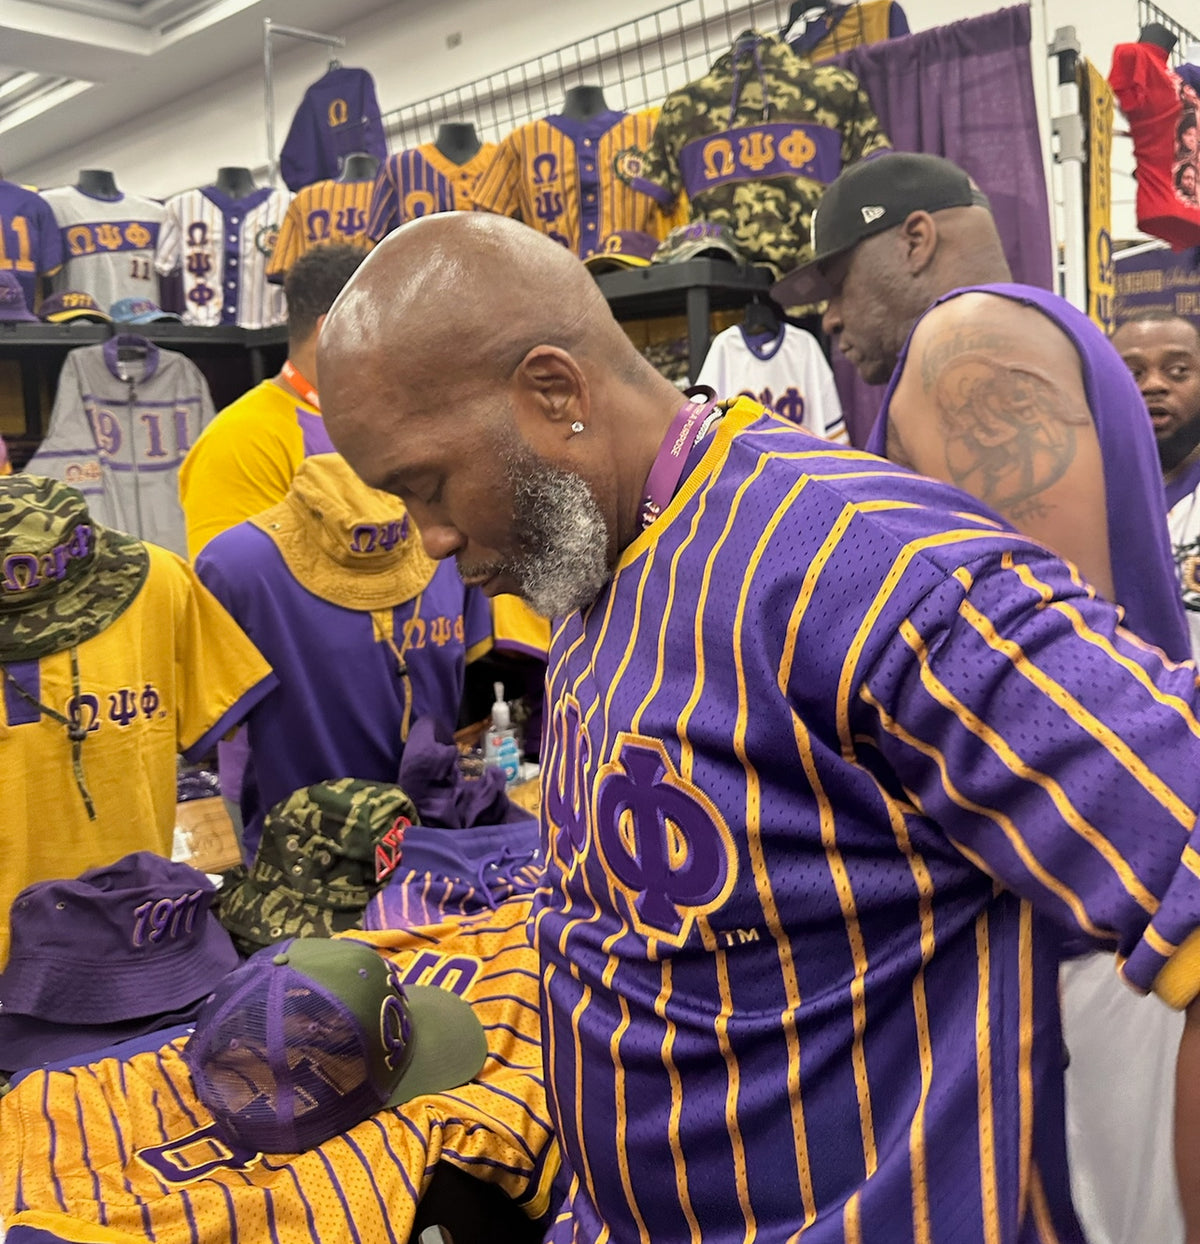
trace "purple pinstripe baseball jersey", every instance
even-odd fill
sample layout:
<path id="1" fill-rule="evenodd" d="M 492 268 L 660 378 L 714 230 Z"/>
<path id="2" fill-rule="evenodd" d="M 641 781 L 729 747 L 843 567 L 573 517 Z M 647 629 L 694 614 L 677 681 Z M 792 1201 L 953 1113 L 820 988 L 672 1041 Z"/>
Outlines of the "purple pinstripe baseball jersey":
<path id="1" fill-rule="evenodd" d="M 894 1244 L 1040 1244 L 1082 1240 L 1069 1199 L 1064 1141 L 1056 947 L 1064 927 L 1117 954 L 1125 978 L 1180 1005 L 1197 992 L 1187 964 L 1199 937 L 1200 867 L 1188 840 L 1200 799 L 1200 741 L 1194 669 L 1170 664 L 1119 626 L 1117 614 L 1045 549 L 1006 529 L 966 495 L 856 451 L 835 447 L 739 401 L 662 517 L 624 551 L 611 583 L 588 610 L 559 622 L 550 652 L 543 808 L 548 877 L 535 902 L 535 939 L 543 964 L 547 1088 L 573 1183 L 552 1239 L 740 1242 L 747 1239 Z"/>

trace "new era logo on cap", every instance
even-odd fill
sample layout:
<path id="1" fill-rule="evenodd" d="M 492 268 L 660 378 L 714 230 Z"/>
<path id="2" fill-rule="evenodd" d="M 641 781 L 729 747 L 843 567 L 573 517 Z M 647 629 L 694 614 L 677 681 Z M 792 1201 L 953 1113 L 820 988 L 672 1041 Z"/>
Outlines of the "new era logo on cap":
<path id="1" fill-rule="evenodd" d="M 906 152 L 887 152 L 870 156 L 847 167 L 826 189 L 811 219 L 812 257 L 781 278 L 771 293 L 785 307 L 807 306 L 828 299 L 832 291 L 822 269 L 833 257 L 847 253 L 867 239 L 903 224 L 913 212 L 935 213 L 955 208 L 981 207 L 990 211 L 988 200 L 964 170 L 940 156 Z"/>

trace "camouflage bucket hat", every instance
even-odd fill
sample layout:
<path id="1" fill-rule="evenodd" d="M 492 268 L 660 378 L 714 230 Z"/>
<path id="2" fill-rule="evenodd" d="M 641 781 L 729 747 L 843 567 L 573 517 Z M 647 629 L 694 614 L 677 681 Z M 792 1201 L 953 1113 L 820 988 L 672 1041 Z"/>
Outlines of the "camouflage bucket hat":
<path id="1" fill-rule="evenodd" d="M 38 476 L 19 474 L 0 478 L 0 663 L 36 660 L 75 647 L 106 629 L 130 606 L 147 577 L 150 554 L 137 538 L 102 527 L 91 520 L 83 494 L 62 482 Z"/>
<path id="2" fill-rule="evenodd" d="M 219 918 L 243 951 L 250 951 L 288 937 L 322 937 L 360 926 L 364 909 L 399 864 L 405 830 L 419 822 L 415 804 L 399 786 L 356 779 L 337 779 L 302 788 L 272 808 L 265 818 L 261 842 L 253 866 L 230 874 L 219 898 Z"/>

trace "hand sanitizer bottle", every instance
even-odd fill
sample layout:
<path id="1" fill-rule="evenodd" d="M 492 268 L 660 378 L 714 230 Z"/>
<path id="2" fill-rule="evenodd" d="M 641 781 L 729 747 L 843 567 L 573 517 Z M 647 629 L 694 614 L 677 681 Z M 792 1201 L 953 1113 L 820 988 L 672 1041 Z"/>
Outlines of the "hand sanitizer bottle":
<path id="1" fill-rule="evenodd" d="M 507 785 L 513 785 L 518 781 L 520 773 L 520 754 L 514 731 L 511 727 L 511 717 L 509 707 L 504 698 L 504 687 L 502 682 L 494 682 L 494 701 L 490 726 L 486 736 L 484 754 L 485 762 L 502 768 L 505 772 Z"/>

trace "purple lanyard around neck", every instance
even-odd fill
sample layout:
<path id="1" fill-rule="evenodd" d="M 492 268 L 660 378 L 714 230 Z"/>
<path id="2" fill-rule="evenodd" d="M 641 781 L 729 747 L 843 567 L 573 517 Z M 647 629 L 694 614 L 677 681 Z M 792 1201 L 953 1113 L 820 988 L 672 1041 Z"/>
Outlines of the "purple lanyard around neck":
<path id="1" fill-rule="evenodd" d="M 677 412 L 658 451 L 647 477 L 645 496 L 641 507 L 640 518 L 643 529 L 648 528 L 657 518 L 673 498 L 689 454 L 716 406 L 716 396 L 714 391 L 704 386 L 688 390 L 688 400 Z"/>

